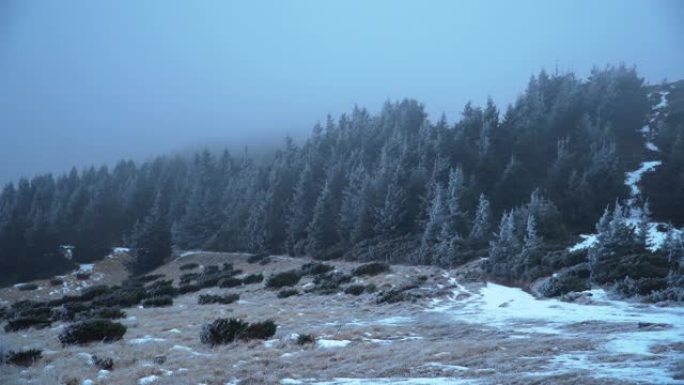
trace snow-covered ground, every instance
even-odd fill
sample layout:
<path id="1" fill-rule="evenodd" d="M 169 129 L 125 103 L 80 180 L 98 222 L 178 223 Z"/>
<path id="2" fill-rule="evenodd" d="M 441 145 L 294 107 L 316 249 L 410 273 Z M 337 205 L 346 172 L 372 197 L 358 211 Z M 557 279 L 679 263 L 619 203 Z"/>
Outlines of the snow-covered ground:
<path id="1" fill-rule="evenodd" d="M 594 290 L 587 292 L 596 304 L 588 305 L 563 302 L 553 299 L 538 299 L 520 289 L 489 283 L 479 291 L 466 291 L 461 287 L 454 288 L 452 299 L 434 301 L 429 311 L 444 313 L 459 321 L 490 326 L 511 333 L 510 338 L 529 338 L 539 334 L 552 335 L 557 338 L 586 338 L 597 342 L 596 349 L 559 354 L 552 359 L 543 375 L 589 371 L 593 377 L 634 380 L 636 374 L 642 382 L 657 384 L 684 384 L 684 380 L 672 379 L 671 366 L 684 360 L 684 351 L 667 348 L 655 350 L 651 348 L 684 341 L 684 308 L 659 307 L 609 299 L 603 290 Z M 594 325 L 596 330 L 588 330 L 586 325 Z M 458 300 L 464 294 L 468 294 L 467 299 Z"/>

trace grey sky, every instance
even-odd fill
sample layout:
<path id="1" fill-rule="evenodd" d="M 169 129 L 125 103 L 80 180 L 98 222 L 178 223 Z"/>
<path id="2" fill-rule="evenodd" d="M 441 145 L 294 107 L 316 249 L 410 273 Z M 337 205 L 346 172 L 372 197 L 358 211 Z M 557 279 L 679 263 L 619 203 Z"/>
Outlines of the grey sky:
<path id="1" fill-rule="evenodd" d="M 94 1 L 42 1 L 4 0 L 0 2 L 0 183 L 41 172 L 63 171 L 74 165 L 110 163 L 120 158 L 140 159 L 209 143 L 224 143 L 234 147 L 281 140 L 286 133 L 303 138 L 316 121 L 351 110 L 355 103 L 376 112 L 386 99 L 415 98 L 424 103 L 432 118 L 444 111 L 453 121 L 469 99 L 481 105 L 490 94 L 499 105 L 509 104 L 538 70 L 573 70 L 584 77 L 593 65 L 624 62 L 635 66 L 649 82 L 684 78 L 684 1 L 368 1 L 150 1 L 128 0 Z"/>

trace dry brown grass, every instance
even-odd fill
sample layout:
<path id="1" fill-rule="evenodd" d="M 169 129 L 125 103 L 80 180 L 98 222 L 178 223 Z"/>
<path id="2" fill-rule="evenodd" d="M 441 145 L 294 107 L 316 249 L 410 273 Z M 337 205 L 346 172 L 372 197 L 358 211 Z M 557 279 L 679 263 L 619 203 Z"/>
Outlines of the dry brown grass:
<path id="1" fill-rule="evenodd" d="M 423 311 L 430 299 L 387 305 L 375 305 L 376 294 L 364 294 L 357 297 L 343 294 L 326 296 L 307 294 L 278 300 L 276 291 L 267 290 L 262 283 L 227 289 L 214 288 L 178 297 L 171 308 L 126 309 L 128 331 L 123 340 L 116 343 L 61 347 L 56 338 L 63 324 L 49 329 L 2 334 L 0 342 L 14 348 L 40 348 L 46 351 L 44 358 L 26 371 L 15 367 L 0 367 L 0 384 L 62 384 L 73 378 L 80 384 L 87 378 L 98 384 L 137 384 L 139 379 L 152 375 L 159 376 L 154 385 L 225 384 L 237 378 L 240 384 L 278 384 L 282 378 L 311 378 L 326 379 L 342 377 L 380 378 L 389 377 L 453 377 L 480 379 L 484 383 L 521 384 L 611 384 L 607 381 L 591 379 L 589 372 L 570 375 L 536 376 L 554 355 L 564 352 L 594 349 L 592 342 L 582 338 L 572 339 L 541 335 L 525 339 L 511 338 L 511 333 L 481 325 L 453 321 L 443 314 Z M 199 335 L 202 325 L 221 317 L 237 317 L 250 321 L 274 320 L 279 325 L 274 340 L 269 345 L 261 341 L 242 342 L 211 348 L 200 343 Z M 183 273 L 178 268 L 184 263 L 195 262 L 205 265 L 231 262 L 246 274 L 262 272 L 264 276 L 298 267 L 308 260 L 276 256 L 269 265 L 247 264 L 245 254 L 202 253 L 176 259 L 154 272 L 176 279 Z M 374 283 L 380 288 L 398 287 L 413 282 L 418 275 L 429 276 L 422 292 L 440 295 L 449 284 L 440 269 L 428 267 L 393 266 L 390 274 L 354 279 L 361 284 Z M 324 348 L 315 345 L 298 345 L 291 335 L 296 333 L 311 334 L 320 339 L 351 341 L 346 347 Z M 240 293 L 240 301 L 230 305 L 197 305 L 197 296 L 206 293 Z M 90 354 L 114 358 L 114 370 L 105 377 L 98 379 L 98 369 L 87 361 Z M 347 262 L 328 262 L 344 272 L 350 272 L 357 264 Z M 165 340 L 137 345 L 130 341 L 148 336 Z M 166 355 L 166 363 L 154 364 L 154 358 L 159 355 Z M 307 276 L 297 285 L 300 289 L 312 280 Z M 3 297 L 9 292 L 0 292 L 3 298 L 14 300 L 16 296 Z M 409 322 L 388 323 L 389 319 Z"/>

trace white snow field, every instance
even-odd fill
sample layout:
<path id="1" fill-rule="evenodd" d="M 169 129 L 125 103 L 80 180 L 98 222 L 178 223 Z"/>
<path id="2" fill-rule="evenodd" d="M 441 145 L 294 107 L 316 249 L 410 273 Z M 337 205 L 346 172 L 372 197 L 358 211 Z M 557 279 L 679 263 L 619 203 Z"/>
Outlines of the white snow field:
<path id="1" fill-rule="evenodd" d="M 455 320 L 494 327 L 511 333 L 510 338 L 530 338 L 536 334 L 548 334 L 560 338 L 590 338 L 598 343 L 596 350 L 580 351 L 555 355 L 546 370 L 533 375 L 546 375 L 587 371 L 595 378 L 607 378 L 656 384 L 684 384 L 684 379 L 674 379 L 671 370 L 672 365 L 684 362 L 684 351 L 669 348 L 659 349 L 652 348 L 684 342 L 684 308 L 654 306 L 609 299 L 603 290 L 593 290 L 585 293 L 597 304 L 589 305 L 562 302 L 554 299 L 538 299 L 520 289 L 489 283 L 478 292 L 465 291 L 461 286 L 454 289 L 451 299 L 433 302 L 433 307 L 428 311 L 446 313 Z M 591 324 L 596 324 L 596 330 L 585 330 Z M 463 293 L 470 295 L 464 300 L 455 300 L 464 297 Z"/>

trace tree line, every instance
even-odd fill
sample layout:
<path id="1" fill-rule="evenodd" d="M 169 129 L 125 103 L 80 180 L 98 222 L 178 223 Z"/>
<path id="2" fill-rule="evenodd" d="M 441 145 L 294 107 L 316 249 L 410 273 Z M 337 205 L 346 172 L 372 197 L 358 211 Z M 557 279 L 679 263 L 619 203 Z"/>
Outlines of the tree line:
<path id="1" fill-rule="evenodd" d="M 593 70 L 587 79 L 578 79 L 573 73 L 549 74 L 543 71 L 531 78 L 525 91 L 503 113 L 490 99 L 483 108 L 467 103 L 458 122 L 449 123 L 445 117 L 430 122 L 421 104 L 413 100 L 386 103 L 377 115 L 357 106 L 348 114 L 316 124 L 309 139 L 299 145 L 288 139 L 272 156 L 262 159 L 243 154 L 200 152 L 192 156 L 163 156 L 141 164 L 123 160 L 112 168 L 88 168 L 55 177 L 49 174 L 8 184 L 0 196 L 0 283 L 5 284 L 56 273 L 70 264 L 59 253 L 59 245 L 74 245 L 74 261 L 85 261 L 102 257 L 114 246 L 125 246 L 162 245 L 161 251 L 142 253 L 136 270 L 143 271 L 160 263 L 171 248 L 283 253 L 324 258 L 346 258 L 454 266 L 488 254 L 510 256 L 503 238 L 516 239 L 525 256 L 516 248 L 514 266 L 533 266 L 540 261 L 539 248 L 563 248 L 576 241 L 576 234 L 591 232 L 607 206 L 629 196 L 623 174 L 638 164 L 645 140 L 639 132 L 655 102 L 636 70 L 619 65 Z M 657 124 L 667 156 L 661 169 L 663 180 L 684 170 L 682 116 L 674 114 Z M 656 213 L 660 219 L 684 225 L 684 207 L 680 204 Z M 658 201 L 681 201 L 682 190 L 657 189 Z M 504 274 L 521 275 L 515 269 Z"/>

